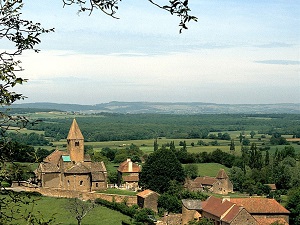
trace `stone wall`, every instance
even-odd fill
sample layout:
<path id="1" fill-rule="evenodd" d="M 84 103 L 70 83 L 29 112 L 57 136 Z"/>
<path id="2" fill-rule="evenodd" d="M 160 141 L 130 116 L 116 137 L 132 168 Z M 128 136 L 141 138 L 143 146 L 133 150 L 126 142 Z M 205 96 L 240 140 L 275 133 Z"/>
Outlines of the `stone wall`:
<path id="1" fill-rule="evenodd" d="M 127 202 L 125 203 L 129 206 L 136 204 L 137 204 L 137 196 L 117 195 L 113 194 L 109 194 L 92 192 L 83 192 L 68 190 L 53 189 L 47 188 L 39 188 L 21 187 L 25 190 L 23 191 L 28 191 L 32 192 L 35 191 L 40 193 L 45 196 L 54 197 L 75 198 L 79 198 L 83 200 L 94 200 L 98 198 L 106 200 L 112 202 L 113 200 L 118 203 Z"/>

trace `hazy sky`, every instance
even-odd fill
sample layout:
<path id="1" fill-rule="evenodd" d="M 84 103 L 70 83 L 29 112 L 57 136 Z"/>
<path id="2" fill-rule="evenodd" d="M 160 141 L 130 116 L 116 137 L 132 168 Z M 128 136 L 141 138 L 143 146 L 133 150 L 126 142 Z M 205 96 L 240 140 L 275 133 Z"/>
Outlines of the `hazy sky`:
<path id="1" fill-rule="evenodd" d="M 118 15 L 121 19 L 117 21 L 95 10 L 91 16 L 84 14 L 77 15 L 78 7 L 64 7 L 60 0 L 29 1 L 25 1 L 23 14 L 25 18 L 41 23 L 46 28 L 55 27 L 55 33 L 42 35 L 41 53 L 27 53 L 21 59 L 25 70 L 21 76 L 29 79 L 28 83 L 17 88 L 28 97 L 25 102 L 46 102 L 92 104 L 114 101 L 188 102 L 239 103 L 300 103 L 300 5 L 298 0 L 254 0 L 250 1 L 232 0 L 190 0 L 191 14 L 199 18 L 198 23 L 190 22 L 189 29 L 179 34 L 179 18 L 155 7 L 146 0 L 125 0 L 120 3 Z M 1 48 L 8 47 L 1 44 Z"/>

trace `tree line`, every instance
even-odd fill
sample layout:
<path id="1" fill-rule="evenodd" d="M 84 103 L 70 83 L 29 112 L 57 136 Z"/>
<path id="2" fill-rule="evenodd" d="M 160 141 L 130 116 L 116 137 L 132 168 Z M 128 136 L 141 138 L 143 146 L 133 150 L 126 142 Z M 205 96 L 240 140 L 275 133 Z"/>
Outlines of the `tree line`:
<path id="1" fill-rule="evenodd" d="M 300 115 L 287 114 L 279 115 L 260 115 L 261 120 L 253 115 L 245 115 L 241 114 L 233 115 L 229 114 L 215 115 L 169 115 L 147 114 L 120 114 L 100 113 L 102 114 L 92 115 L 84 117 L 78 117 L 77 120 L 80 125 L 81 130 L 87 142 L 130 140 L 150 139 L 160 137 L 165 137 L 171 139 L 193 139 L 197 138 L 201 139 L 206 138 L 228 140 L 229 137 L 223 132 L 231 131 L 257 130 L 259 134 L 267 134 L 271 135 L 275 133 L 280 135 L 289 134 L 295 137 L 300 137 L 300 126 L 298 122 L 300 119 Z M 57 141 L 61 139 L 65 139 L 68 134 L 69 129 L 72 119 L 61 119 L 47 118 L 37 124 L 29 125 L 28 129 L 43 131 L 45 132 L 45 136 Z M 215 132 L 222 133 L 222 136 L 211 134 L 208 133 Z"/>

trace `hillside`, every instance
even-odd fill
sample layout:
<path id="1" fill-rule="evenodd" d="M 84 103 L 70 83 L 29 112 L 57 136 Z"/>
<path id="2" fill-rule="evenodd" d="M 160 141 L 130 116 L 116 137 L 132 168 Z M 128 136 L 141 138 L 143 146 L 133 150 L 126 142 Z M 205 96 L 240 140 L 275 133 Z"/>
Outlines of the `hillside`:
<path id="1" fill-rule="evenodd" d="M 112 101 L 114 102 L 104 103 L 93 105 L 66 104 L 50 103 L 33 103 L 13 104 L 11 108 L 26 108 L 30 109 L 33 108 L 38 109 L 67 111 L 71 112 L 92 113 L 106 112 L 113 113 L 127 113 L 131 114 L 146 113 L 171 114 L 242 114 L 261 114 L 278 113 L 300 114 L 300 103 L 264 104 L 218 104 L 212 103 L 190 102 L 179 102 L 175 103 L 161 102 L 122 102 Z"/>

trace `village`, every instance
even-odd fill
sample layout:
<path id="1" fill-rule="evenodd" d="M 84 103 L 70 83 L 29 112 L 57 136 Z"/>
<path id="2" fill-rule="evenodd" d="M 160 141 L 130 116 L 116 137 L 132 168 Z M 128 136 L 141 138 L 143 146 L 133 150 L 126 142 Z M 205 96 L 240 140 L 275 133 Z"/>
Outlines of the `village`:
<path id="1" fill-rule="evenodd" d="M 110 202 L 115 201 L 120 203 L 126 201 L 127 205 L 137 205 L 141 208 L 148 208 L 158 213 L 158 199 L 160 194 L 150 189 L 143 190 L 139 185 L 139 175 L 142 169 L 140 165 L 128 159 L 120 164 L 118 168 L 118 180 L 117 184 L 108 184 L 106 165 L 102 162 L 92 162 L 90 156 L 84 153 L 84 138 L 78 125 L 74 118 L 67 137 L 67 151 L 56 150 L 45 158 L 39 165 L 35 172 L 35 180 L 20 182 L 13 182 L 12 187 L 15 190 L 22 190 L 32 192 L 38 192 L 45 196 L 69 198 L 78 198 L 84 200 L 89 200 L 102 199 Z M 229 197 L 228 194 L 233 192 L 233 185 L 224 169 L 220 169 L 215 177 L 199 177 L 185 181 L 184 188 L 190 191 L 204 192 L 223 196 L 222 198 L 211 195 L 206 200 L 182 199 L 182 214 L 165 213 L 160 219 L 155 219 L 155 223 L 161 225 L 185 225 L 192 221 L 200 221 L 204 219 L 209 219 L 216 225 L 234 225 L 245 224 L 254 225 L 289 224 L 289 216 L 290 212 L 281 205 L 274 199 L 270 199 L 256 196 L 243 198 Z M 96 191 L 106 190 L 108 188 L 117 188 L 137 191 L 135 196 L 128 196 L 100 193 Z M 274 189 L 274 185 L 269 185 Z"/>

